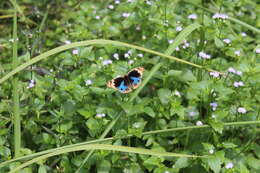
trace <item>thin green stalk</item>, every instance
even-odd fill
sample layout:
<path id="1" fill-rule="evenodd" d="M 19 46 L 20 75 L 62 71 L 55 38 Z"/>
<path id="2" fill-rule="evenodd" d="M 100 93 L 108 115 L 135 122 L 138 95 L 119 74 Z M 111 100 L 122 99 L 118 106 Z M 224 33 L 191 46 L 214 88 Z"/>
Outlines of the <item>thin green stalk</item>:
<path id="1" fill-rule="evenodd" d="M 23 70 L 29 66 L 36 63 L 57 53 L 73 48 L 82 46 L 97 45 L 112 45 L 122 47 L 126 47 L 135 49 L 150 53 L 156 55 L 173 60 L 177 61 L 181 63 L 187 64 L 194 67 L 204 69 L 208 71 L 217 71 L 215 70 L 203 67 L 203 66 L 195 64 L 185 60 L 172 56 L 162 53 L 149 49 L 134 45 L 117 41 L 99 39 L 97 40 L 92 40 L 77 42 L 55 48 L 42 54 L 31 59 L 25 63 L 22 64 L 15 69 L 8 73 L 0 79 L 0 84 L 2 83 L 11 77 L 15 74 Z"/>
<path id="2" fill-rule="evenodd" d="M 78 151 L 87 150 L 102 150 L 115 151 L 122 152 L 139 154 L 156 156 L 161 157 L 177 157 L 196 158 L 206 158 L 210 156 L 200 156 L 194 155 L 180 154 L 168 152 L 164 152 L 148 149 L 139 148 L 122 146 L 111 145 L 103 144 L 90 144 L 92 145 L 87 145 L 75 147 L 73 148 L 69 148 L 65 150 L 58 151 L 51 153 L 38 157 L 26 162 L 15 168 L 10 171 L 9 173 L 13 173 L 22 169 L 32 164 L 46 159 L 50 157 L 66 153 Z"/>
<path id="3" fill-rule="evenodd" d="M 3 162 L 0 164 L 0 168 L 4 167 L 4 166 L 13 162 L 25 160 L 29 159 L 42 155 L 55 152 L 61 150 L 63 150 L 69 148 L 73 148 L 79 146 L 88 144 L 92 144 L 106 142 L 119 139 L 124 139 L 132 137 L 135 137 L 132 135 L 128 135 L 124 137 L 111 137 L 103 139 L 93 140 L 85 142 L 74 144 L 69 145 L 52 149 L 47 150 L 21 157 L 10 160 Z M 164 133 L 175 132 L 187 130 L 195 130 L 197 129 L 212 128 L 208 125 L 205 125 L 201 126 L 193 126 L 179 127 L 168 129 L 161 130 L 157 130 L 145 132 L 142 133 L 142 136 L 149 135 L 154 135 Z M 260 124 L 260 120 L 258 121 L 247 121 L 237 122 L 223 123 L 223 125 L 224 127 L 229 126 L 234 126 L 249 125 Z M 258 129 L 257 129 L 258 131 L 260 130 Z"/>
<path id="4" fill-rule="evenodd" d="M 12 83 L 13 91 L 12 90 L 13 96 L 13 115 L 14 133 L 14 149 L 15 157 L 19 157 L 20 153 L 21 143 L 21 126 L 20 122 L 19 105 L 19 100 L 18 81 L 18 77 L 14 75 Z M 16 6 L 14 6 L 13 26 L 13 51 L 12 68 L 15 69 L 18 65 L 17 47 L 18 43 L 17 30 L 17 13 Z M 16 0 L 13 0 L 14 4 L 16 4 Z"/>

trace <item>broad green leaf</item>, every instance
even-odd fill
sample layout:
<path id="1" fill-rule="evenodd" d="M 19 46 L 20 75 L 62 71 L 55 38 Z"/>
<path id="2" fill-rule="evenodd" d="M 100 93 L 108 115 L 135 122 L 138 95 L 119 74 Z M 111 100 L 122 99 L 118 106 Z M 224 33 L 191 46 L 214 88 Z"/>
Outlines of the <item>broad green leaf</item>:
<path id="1" fill-rule="evenodd" d="M 169 89 L 165 88 L 162 88 L 158 90 L 158 95 L 161 102 L 161 103 L 165 105 L 168 104 L 169 101 L 171 96 L 171 91 Z"/>

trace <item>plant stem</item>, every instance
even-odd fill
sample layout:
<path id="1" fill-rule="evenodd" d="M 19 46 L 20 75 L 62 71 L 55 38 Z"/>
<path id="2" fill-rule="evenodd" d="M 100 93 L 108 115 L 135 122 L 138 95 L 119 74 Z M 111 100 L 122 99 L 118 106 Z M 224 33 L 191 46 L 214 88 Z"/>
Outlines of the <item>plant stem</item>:
<path id="1" fill-rule="evenodd" d="M 19 157 L 20 153 L 21 141 L 21 126 L 20 122 L 19 105 L 19 100 L 18 81 L 18 77 L 14 75 L 12 84 L 13 90 L 13 118 L 14 124 L 14 148 L 15 158 Z M 16 7 L 14 4 L 13 28 L 13 51 L 12 68 L 15 69 L 18 65 L 17 46 L 18 42 L 17 33 L 17 12 Z M 16 4 L 16 0 L 13 1 L 15 5 Z"/>

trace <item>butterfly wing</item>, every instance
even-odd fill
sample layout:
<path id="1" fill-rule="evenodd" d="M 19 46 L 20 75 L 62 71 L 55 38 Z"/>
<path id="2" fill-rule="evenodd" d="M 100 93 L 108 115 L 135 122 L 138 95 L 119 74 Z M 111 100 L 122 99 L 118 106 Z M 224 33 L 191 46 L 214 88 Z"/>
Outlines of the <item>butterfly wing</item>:
<path id="1" fill-rule="evenodd" d="M 143 74 L 144 68 L 142 67 L 139 67 L 135 68 L 129 72 L 127 76 L 129 81 L 130 81 L 130 83 L 133 89 L 136 89 L 141 83 L 141 79 Z"/>
<path id="2" fill-rule="evenodd" d="M 107 86 L 111 88 L 113 88 L 117 90 L 122 93 L 128 93 L 132 91 L 131 87 L 130 86 L 129 81 L 125 78 L 127 77 L 118 77 L 113 79 L 109 81 L 108 80 Z"/>

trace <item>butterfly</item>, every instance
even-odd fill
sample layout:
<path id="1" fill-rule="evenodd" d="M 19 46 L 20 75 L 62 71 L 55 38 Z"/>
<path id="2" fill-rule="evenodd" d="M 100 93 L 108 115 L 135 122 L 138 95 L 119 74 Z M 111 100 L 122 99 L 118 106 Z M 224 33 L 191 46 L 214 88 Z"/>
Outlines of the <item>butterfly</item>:
<path id="1" fill-rule="evenodd" d="M 113 88 L 117 90 L 122 93 L 128 93 L 135 89 L 141 84 L 141 80 L 144 69 L 143 67 L 139 67 L 132 69 L 127 75 L 121 76 L 120 76 L 111 80 L 107 82 L 107 87 Z"/>

